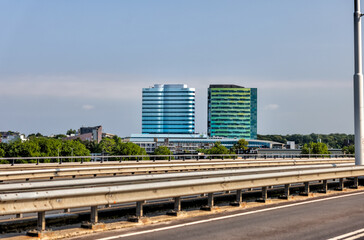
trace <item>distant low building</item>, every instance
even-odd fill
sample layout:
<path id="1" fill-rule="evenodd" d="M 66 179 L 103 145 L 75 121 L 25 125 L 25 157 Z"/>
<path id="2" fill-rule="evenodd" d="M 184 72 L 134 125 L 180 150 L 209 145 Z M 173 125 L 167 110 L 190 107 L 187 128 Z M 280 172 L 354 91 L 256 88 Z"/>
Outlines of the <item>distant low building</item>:
<path id="1" fill-rule="evenodd" d="M 107 133 L 102 133 L 102 138 L 112 138 L 117 135 L 114 135 L 116 134 Z"/>
<path id="2" fill-rule="evenodd" d="M 89 127 L 81 127 L 78 132 L 77 134 L 66 137 L 64 140 L 74 140 L 79 139 L 83 141 L 96 141 L 98 144 L 102 139 L 102 126 L 100 125 L 101 126 Z"/>
<path id="3" fill-rule="evenodd" d="M 20 134 L 19 132 L 6 131 L 8 132 L 0 132 L 0 142 L 5 143 L 10 143 L 14 141 L 16 141 L 20 139 L 22 141 L 26 141 L 27 139 L 24 134 Z"/>
<path id="4" fill-rule="evenodd" d="M 295 142 L 296 141 L 287 141 L 286 148 L 287 149 L 296 149 Z"/>
<path id="5" fill-rule="evenodd" d="M 214 146 L 215 142 L 220 142 L 221 144 L 229 149 L 236 143 L 238 142 L 239 138 L 211 138 L 204 134 L 132 134 L 129 141 L 134 143 L 145 149 L 147 153 L 153 153 L 156 147 L 162 146 L 166 146 L 175 154 L 193 153 L 197 153 L 196 149 L 209 149 Z M 249 148 L 282 149 L 284 146 L 284 144 L 276 142 L 261 140 L 257 140 L 247 139 Z"/>

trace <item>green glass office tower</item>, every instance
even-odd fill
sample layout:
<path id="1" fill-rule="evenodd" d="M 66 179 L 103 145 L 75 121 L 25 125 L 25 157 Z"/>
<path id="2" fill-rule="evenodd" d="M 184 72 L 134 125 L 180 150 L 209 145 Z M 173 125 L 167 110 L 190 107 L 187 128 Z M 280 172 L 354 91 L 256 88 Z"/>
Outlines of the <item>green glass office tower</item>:
<path id="1" fill-rule="evenodd" d="M 208 92 L 208 136 L 213 137 L 240 138 L 249 139 L 257 139 L 257 88 L 246 88 L 235 85 L 210 85 Z"/>

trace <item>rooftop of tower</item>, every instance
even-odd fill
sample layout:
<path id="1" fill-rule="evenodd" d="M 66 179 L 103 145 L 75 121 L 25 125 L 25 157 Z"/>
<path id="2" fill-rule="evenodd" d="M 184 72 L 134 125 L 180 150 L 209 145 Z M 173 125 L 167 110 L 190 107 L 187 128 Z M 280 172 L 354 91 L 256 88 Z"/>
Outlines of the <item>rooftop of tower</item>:
<path id="1" fill-rule="evenodd" d="M 243 88 L 245 87 L 237 85 L 229 84 L 212 84 L 208 87 L 211 88 Z"/>

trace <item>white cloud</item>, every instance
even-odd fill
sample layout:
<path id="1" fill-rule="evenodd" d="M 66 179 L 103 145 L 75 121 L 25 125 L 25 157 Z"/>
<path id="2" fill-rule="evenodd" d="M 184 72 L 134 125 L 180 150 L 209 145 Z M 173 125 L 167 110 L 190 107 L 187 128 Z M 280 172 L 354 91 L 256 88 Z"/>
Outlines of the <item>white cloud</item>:
<path id="1" fill-rule="evenodd" d="M 277 104 L 269 104 L 265 106 L 264 109 L 265 110 L 269 110 L 273 111 L 278 109 L 280 106 Z"/>
<path id="2" fill-rule="evenodd" d="M 83 105 L 82 108 L 85 110 L 89 110 L 94 109 L 94 106 L 92 105 L 85 104 L 87 105 Z"/>

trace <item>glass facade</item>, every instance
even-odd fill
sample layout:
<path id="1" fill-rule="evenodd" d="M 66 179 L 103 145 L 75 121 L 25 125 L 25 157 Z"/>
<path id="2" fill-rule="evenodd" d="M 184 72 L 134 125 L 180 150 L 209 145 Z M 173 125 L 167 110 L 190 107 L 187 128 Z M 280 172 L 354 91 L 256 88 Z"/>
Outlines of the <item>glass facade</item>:
<path id="1" fill-rule="evenodd" d="M 208 92 L 208 135 L 211 137 L 242 138 L 247 139 L 257 139 L 257 88 L 246 88 L 235 85 L 210 85 Z"/>
<path id="2" fill-rule="evenodd" d="M 169 134 L 173 133 L 184 134 L 188 134 L 195 133 L 195 88 L 189 88 L 184 84 L 155 84 L 154 87 L 147 88 L 143 88 L 142 111 L 142 133 L 154 133 Z"/>

